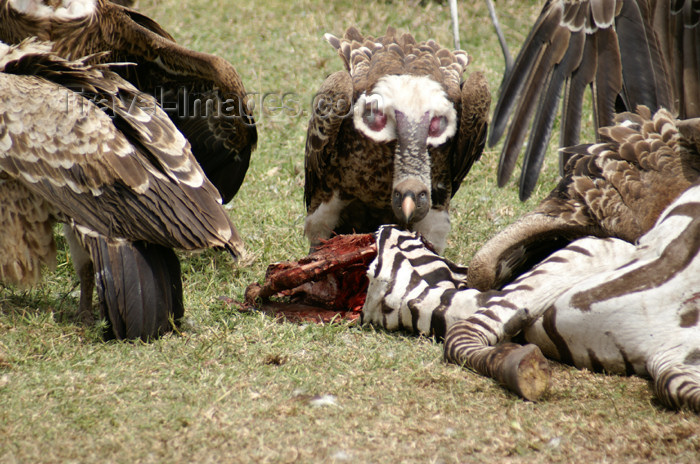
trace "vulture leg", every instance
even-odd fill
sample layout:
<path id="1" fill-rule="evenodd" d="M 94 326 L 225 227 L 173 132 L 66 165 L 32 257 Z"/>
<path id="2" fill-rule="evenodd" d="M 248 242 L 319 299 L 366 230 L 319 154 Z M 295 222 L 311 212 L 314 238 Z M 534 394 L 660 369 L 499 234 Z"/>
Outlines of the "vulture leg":
<path id="1" fill-rule="evenodd" d="M 70 226 L 66 224 L 63 225 L 64 234 L 68 243 L 73 264 L 80 281 L 80 299 L 78 315 L 78 319 L 83 323 L 91 326 L 94 322 L 94 317 L 92 305 L 93 291 L 95 286 L 94 267 L 88 251 L 83 245 Z"/>

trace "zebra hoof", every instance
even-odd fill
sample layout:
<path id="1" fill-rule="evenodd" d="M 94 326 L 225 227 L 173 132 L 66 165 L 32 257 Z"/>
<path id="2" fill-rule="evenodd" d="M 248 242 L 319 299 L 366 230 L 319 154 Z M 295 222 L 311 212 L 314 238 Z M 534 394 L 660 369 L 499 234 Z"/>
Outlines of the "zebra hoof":
<path id="1" fill-rule="evenodd" d="M 504 361 L 503 368 L 503 375 L 502 379 L 508 388 L 525 399 L 531 401 L 537 401 L 548 388 L 551 373 L 549 365 L 539 348 L 533 344 L 528 344 L 517 349 L 508 354 Z"/>

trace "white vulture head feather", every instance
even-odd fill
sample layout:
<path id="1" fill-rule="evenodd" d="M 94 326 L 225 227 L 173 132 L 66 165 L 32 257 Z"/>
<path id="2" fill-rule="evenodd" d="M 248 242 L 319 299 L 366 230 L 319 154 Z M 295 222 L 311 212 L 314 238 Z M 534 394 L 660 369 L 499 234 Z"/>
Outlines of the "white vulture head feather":
<path id="1" fill-rule="evenodd" d="M 36 17 L 50 17 L 58 19 L 72 19 L 84 17 L 94 12 L 97 0 L 8 0 L 13 9 L 19 12 Z"/>

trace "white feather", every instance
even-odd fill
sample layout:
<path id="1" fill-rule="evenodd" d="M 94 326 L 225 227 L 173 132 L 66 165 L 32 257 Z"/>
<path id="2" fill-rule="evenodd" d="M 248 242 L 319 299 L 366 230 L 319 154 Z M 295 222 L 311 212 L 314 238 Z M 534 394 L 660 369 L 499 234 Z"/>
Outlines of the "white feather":
<path id="1" fill-rule="evenodd" d="M 428 145 L 435 146 L 441 145 L 456 133 L 457 125 L 457 114 L 453 104 L 449 101 L 441 84 L 426 76 L 398 75 L 389 75 L 381 78 L 374 87 L 369 95 L 362 94 L 355 105 L 353 119 L 356 128 L 365 135 L 379 143 L 390 141 L 396 139 L 395 118 L 395 110 L 399 111 L 414 121 L 420 121 L 427 112 L 431 118 L 444 116 L 447 121 L 445 130 L 437 137 L 428 137 L 427 141 Z M 379 110 L 383 111 L 387 118 L 387 126 L 380 131 L 373 131 L 364 122 L 362 117 L 367 103 L 376 103 Z"/>
<path id="2" fill-rule="evenodd" d="M 94 13 L 96 6 L 96 0 L 63 0 L 62 4 L 55 9 L 45 4 L 40 0 L 9 0 L 10 7 L 16 11 L 27 15 L 42 18 L 71 19 L 84 17 Z"/>

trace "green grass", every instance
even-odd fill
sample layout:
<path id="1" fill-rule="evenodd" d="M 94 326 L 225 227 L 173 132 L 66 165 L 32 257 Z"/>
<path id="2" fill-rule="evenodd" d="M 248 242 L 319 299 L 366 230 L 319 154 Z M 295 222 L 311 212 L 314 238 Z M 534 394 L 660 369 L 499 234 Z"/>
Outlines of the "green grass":
<path id="1" fill-rule="evenodd" d="M 180 335 L 169 335 L 153 343 L 102 343 L 98 330 L 73 323 L 78 301 L 77 282 L 60 239 L 57 271 L 46 273 L 43 284 L 29 292 L 0 286 L 0 462 L 268 462 L 439 463 L 488 462 L 696 462 L 700 451 L 700 421 L 694 413 L 667 411 L 655 401 L 646 379 L 598 375 L 553 363 L 553 387 L 540 404 L 524 402 L 490 380 L 442 361 L 442 345 L 428 339 L 345 324 L 319 326 L 278 323 L 256 312 L 240 313 L 220 296 L 241 300 L 245 286 L 262 278 L 269 262 L 303 257 L 309 247 L 303 235 L 303 148 L 310 99 L 326 75 L 341 68 L 341 61 L 322 37 L 326 31 L 339 35 L 350 25 L 380 36 L 389 23 L 422 39 L 434 38 L 444 44 L 451 44 L 449 8 L 432 1 L 323 2 L 319 1 L 140 1 L 139 9 L 157 20 L 184 45 L 223 56 L 237 67 L 250 93 L 296 94 L 302 114 L 291 117 L 258 110 L 259 144 L 243 187 L 229 210 L 247 245 L 249 255 L 239 264 L 214 251 L 182 256 L 187 318 Z M 526 204 L 519 203 L 515 179 L 503 190 L 494 185 L 499 148 L 486 151 L 455 197 L 447 256 L 464 264 L 487 238 L 531 208 L 551 189 L 558 176 L 553 146 L 537 191 Z M 483 2 L 460 2 L 462 46 L 474 57 L 473 69 L 484 70 L 496 95 L 504 63 Z M 540 1 L 500 0 L 495 2 L 512 51 L 516 51 L 540 9 Z M 320 397 L 330 404 L 314 405 Z"/>

